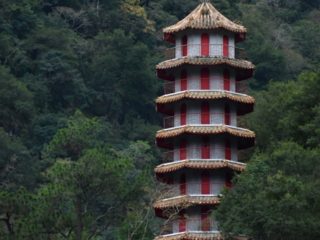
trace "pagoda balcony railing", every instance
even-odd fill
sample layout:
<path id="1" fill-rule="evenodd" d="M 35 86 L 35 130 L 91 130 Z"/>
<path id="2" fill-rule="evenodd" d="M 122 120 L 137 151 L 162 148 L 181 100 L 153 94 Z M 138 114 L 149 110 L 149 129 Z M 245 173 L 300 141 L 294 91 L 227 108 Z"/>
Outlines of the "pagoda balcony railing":
<path id="1" fill-rule="evenodd" d="M 165 60 L 173 59 L 177 58 L 186 57 L 224 57 L 228 58 L 247 59 L 247 55 L 244 49 L 230 45 L 227 47 L 223 44 L 208 44 L 210 45 L 202 44 L 188 44 L 186 45 L 181 45 L 176 47 L 172 47 L 164 49 L 164 54 Z M 224 49 L 227 48 L 227 50 Z M 203 49 L 208 49 L 206 50 Z"/>
<path id="2" fill-rule="evenodd" d="M 182 126 L 190 124 L 195 124 L 199 125 L 204 124 L 202 125 L 221 124 L 233 126 L 236 126 L 237 122 L 237 116 L 236 114 L 224 113 L 216 113 L 212 112 L 212 113 L 205 114 L 207 113 L 193 113 L 181 114 L 177 114 L 173 116 L 168 116 L 163 118 L 163 126 L 165 129 L 170 128 Z M 185 121 L 184 123 L 180 121 Z M 181 119 L 186 119 L 184 120 Z"/>
<path id="3" fill-rule="evenodd" d="M 174 219 L 164 224 L 162 228 L 161 234 L 164 235 L 170 235 L 179 234 L 185 232 L 217 232 L 217 224 L 212 218 L 209 214 L 209 217 L 208 215 L 204 218 L 201 217 L 205 215 L 201 215 L 200 218 L 198 218 L 186 216 L 183 219 L 179 218 Z M 175 222 L 178 226 L 180 221 L 185 221 L 185 228 L 183 232 L 174 232 L 173 229 L 173 225 Z"/>
<path id="4" fill-rule="evenodd" d="M 178 92 L 180 92 L 180 90 L 176 90 L 176 85 L 175 81 L 164 81 L 163 88 L 164 94 L 170 94 Z M 235 85 L 235 92 L 229 91 L 227 92 L 238 93 L 247 93 L 249 88 L 248 86 L 248 82 L 246 81 L 237 81 Z M 187 89 L 190 91 L 197 91 L 201 90 L 206 91 L 226 91 L 228 90 L 224 90 L 224 85 L 222 81 L 221 82 L 217 88 L 213 89 L 200 89 L 200 85 L 198 89 Z M 200 80 L 199 78 L 199 82 L 200 84 Z"/>
<path id="5" fill-rule="evenodd" d="M 213 147 L 209 145 L 210 146 L 199 147 L 189 146 L 191 147 L 178 149 L 163 152 L 162 155 L 162 163 L 169 163 L 182 161 L 189 160 L 200 160 L 215 161 L 228 160 L 232 161 L 232 159 L 227 159 L 227 157 L 225 157 L 225 152 L 226 148 L 222 147 Z M 234 151 L 233 147 L 230 151 Z M 233 161 L 236 162 L 238 161 Z"/>
<path id="6" fill-rule="evenodd" d="M 231 187 L 224 179 L 220 179 L 219 181 L 218 178 L 215 182 L 211 182 L 210 185 L 210 192 L 206 194 L 201 193 L 201 182 L 191 182 L 186 181 L 185 183 L 180 184 L 174 183 L 176 184 L 167 184 L 163 185 L 157 189 L 157 198 L 155 198 L 159 201 L 163 201 L 170 200 L 178 198 L 185 196 L 194 197 L 221 197 L 221 192 L 226 186 L 227 188 Z"/>

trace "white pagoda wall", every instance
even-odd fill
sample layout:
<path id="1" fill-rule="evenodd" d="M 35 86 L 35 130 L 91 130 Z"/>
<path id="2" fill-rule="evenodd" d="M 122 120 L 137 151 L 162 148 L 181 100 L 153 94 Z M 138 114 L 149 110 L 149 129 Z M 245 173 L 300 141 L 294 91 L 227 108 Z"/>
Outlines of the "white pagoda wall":
<path id="1" fill-rule="evenodd" d="M 197 66 L 189 66 L 184 69 L 187 71 L 187 90 L 201 90 L 201 82 L 200 75 L 201 67 Z M 210 88 L 207 90 L 224 90 L 223 72 L 226 69 L 220 66 L 215 66 L 217 67 L 213 67 L 209 68 L 210 73 L 209 78 L 210 76 Z M 177 92 L 181 91 L 180 72 L 181 71 L 177 71 L 174 75 L 175 81 L 175 92 Z M 233 70 L 230 70 L 230 91 L 234 92 L 236 91 L 236 87 L 235 74 Z"/>
<path id="2" fill-rule="evenodd" d="M 189 30 L 190 31 L 187 31 L 182 34 L 177 34 L 176 38 L 175 51 L 175 57 L 178 58 L 182 57 L 181 47 L 182 43 L 182 40 L 183 36 L 187 35 L 188 37 L 188 56 L 201 56 L 201 34 L 204 33 L 208 33 L 209 35 L 209 45 L 210 43 L 209 53 L 210 57 L 218 56 L 217 57 L 224 55 L 223 54 L 223 36 L 225 35 L 229 37 L 229 58 L 235 58 L 235 39 L 234 34 L 227 32 L 222 32 L 220 31 L 219 33 L 215 32 L 212 33 L 203 31 L 202 32 Z"/>
<path id="3" fill-rule="evenodd" d="M 201 102 L 199 101 L 195 102 L 190 100 L 185 102 L 187 107 L 186 116 L 186 123 L 189 124 L 201 124 Z M 224 124 L 225 104 L 221 102 L 212 102 L 208 101 L 209 103 L 210 120 L 210 124 Z M 230 125 L 236 127 L 237 125 L 237 111 L 236 106 L 231 104 L 230 107 Z M 180 116 L 181 116 L 180 112 L 181 104 L 177 104 L 175 107 L 174 112 L 174 126 L 176 127 L 181 125 L 180 122 Z"/>
<path id="4" fill-rule="evenodd" d="M 195 207 L 193 208 L 187 209 L 185 214 L 186 218 L 186 229 L 189 231 L 201 231 L 201 208 L 199 207 Z M 217 231 L 218 229 L 218 225 L 216 220 L 214 216 L 210 216 L 211 220 L 211 226 L 210 231 Z M 177 219 L 172 222 L 172 232 L 175 233 L 179 232 L 179 220 Z"/>
<path id="5" fill-rule="evenodd" d="M 210 140 L 210 159 L 217 159 L 221 160 L 225 159 L 225 139 L 222 137 L 217 136 L 211 139 Z M 191 140 L 189 142 L 187 138 L 187 147 L 186 145 L 187 153 L 187 159 L 201 159 L 201 147 L 203 143 L 201 138 L 194 138 Z M 237 162 L 238 160 L 238 149 L 236 141 L 230 141 L 231 156 L 231 160 Z M 176 146 L 173 151 L 174 151 L 173 157 L 174 156 L 173 162 L 174 161 L 180 161 L 180 150 L 179 146 Z"/>

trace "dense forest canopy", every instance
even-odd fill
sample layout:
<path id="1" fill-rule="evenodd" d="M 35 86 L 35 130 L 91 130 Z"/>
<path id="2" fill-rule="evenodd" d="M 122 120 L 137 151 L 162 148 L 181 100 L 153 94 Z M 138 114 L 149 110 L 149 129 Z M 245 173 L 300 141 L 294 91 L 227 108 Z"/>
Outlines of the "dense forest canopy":
<path id="1" fill-rule="evenodd" d="M 181 19 L 198 4 L 196 0 L 0 0 L 0 228 L 0 239 L 120 239 L 152 239 L 159 229 L 159 223 L 154 219 L 151 204 L 155 192 L 152 169 L 160 160 L 158 151 L 154 146 L 154 133 L 160 126 L 161 121 L 154 109 L 154 98 L 162 92 L 161 81 L 157 80 L 154 71 L 154 66 L 163 59 L 163 49 L 169 46 L 162 41 L 162 28 Z M 257 147 L 250 153 L 251 163 L 246 172 L 235 180 L 237 184 L 233 190 L 227 192 L 218 214 L 222 228 L 226 233 L 247 234 L 257 239 L 318 239 L 320 235 L 319 149 L 320 119 L 319 93 L 320 73 L 320 0 L 212 0 L 213 4 L 230 19 L 240 22 L 249 29 L 247 40 L 239 46 L 246 49 L 247 56 L 256 66 L 255 76 L 250 82 L 250 91 L 257 99 L 256 111 L 246 120 L 249 127 L 257 132 Z"/>

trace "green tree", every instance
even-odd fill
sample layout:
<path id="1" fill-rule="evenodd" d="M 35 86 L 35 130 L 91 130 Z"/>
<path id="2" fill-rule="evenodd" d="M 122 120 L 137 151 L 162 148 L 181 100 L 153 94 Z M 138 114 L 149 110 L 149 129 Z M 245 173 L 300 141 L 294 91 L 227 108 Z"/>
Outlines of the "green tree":
<path id="1" fill-rule="evenodd" d="M 262 153 L 258 153 L 254 155 L 246 171 L 237 178 L 235 187 L 227 194 L 218 209 L 217 216 L 220 222 L 220 226 L 227 235 L 246 235 L 258 239 L 316 239 L 320 237 L 319 224 L 319 201 L 320 197 L 319 186 L 319 149 L 311 150 L 303 148 L 297 144 L 292 142 L 284 142 L 279 144 L 275 150 Z"/>
<path id="2" fill-rule="evenodd" d="M 115 239 L 118 232 L 113 229 L 119 225 L 125 226 L 126 222 L 136 214 L 140 214 L 135 221 L 139 222 L 143 214 L 150 218 L 150 211 L 148 194 L 152 191 L 149 175 L 151 165 L 146 163 L 153 160 L 148 144 L 143 142 L 132 144 L 128 149 L 121 151 L 108 146 L 104 140 L 108 136 L 102 135 L 103 123 L 97 119 L 91 119 L 76 111 L 74 116 L 69 120 L 67 126 L 56 133 L 44 152 L 44 160 L 49 167 L 44 171 L 44 182 L 33 196 L 34 198 L 30 204 L 34 207 L 19 218 L 17 222 L 28 222 L 27 226 L 21 225 L 14 225 L 16 239 L 23 239 L 30 238 L 45 239 L 49 237 L 53 239 L 97 239 L 103 236 L 109 239 Z M 132 234 L 132 239 L 138 239 L 139 234 L 143 232 L 148 240 L 151 233 L 148 226 L 142 225 L 124 229 Z M 142 200 L 140 196 L 146 196 Z M 141 207 L 136 210 L 137 205 Z"/>

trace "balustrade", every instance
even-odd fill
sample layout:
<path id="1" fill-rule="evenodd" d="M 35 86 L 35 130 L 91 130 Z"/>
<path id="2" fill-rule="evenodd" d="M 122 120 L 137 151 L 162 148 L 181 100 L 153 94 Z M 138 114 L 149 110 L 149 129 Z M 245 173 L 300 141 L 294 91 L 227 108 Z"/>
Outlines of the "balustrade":
<path id="1" fill-rule="evenodd" d="M 173 184 L 162 186 L 162 188 L 158 190 L 158 195 L 157 199 L 162 199 L 162 200 L 186 195 L 191 197 L 194 196 L 217 196 L 222 193 L 221 192 L 224 187 L 229 187 L 227 182 L 223 179 L 214 179 L 216 180 L 211 179 L 210 182 L 209 193 L 205 194 L 201 193 L 201 181 L 196 182 L 194 181 L 188 181 L 185 183 L 177 184 Z M 183 193 L 182 189 L 187 192 Z"/>
<path id="2" fill-rule="evenodd" d="M 195 217 L 185 216 L 185 218 L 181 219 L 177 218 L 170 221 L 165 224 L 162 228 L 162 235 L 176 234 L 179 233 L 179 229 L 178 224 L 179 226 L 179 221 L 185 221 L 186 225 L 186 229 L 185 232 L 194 232 L 198 233 L 201 231 L 206 232 L 217 233 L 218 235 L 217 228 L 217 222 L 210 216 L 200 219 Z"/>
<path id="3" fill-rule="evenodd" d="M 222 44 L 209 44 L 209 46 L 205 44 L 185 44 L 187 45 L 182 45 L 170 48 L 165 49 L 164 52 L 164 56 L 166 60 L 184 57 L 182 53 L 182 48 L 188 49 L 187 54 L 188 52 L 187 56 L 192 57 L 225 57 L 232 58 L 247 59 L 247 57 L 246 53 L 243 48 L 241 48 L 229 45 L 228 47 L 229 51 L 227 56 L 224 56 L 223 49 L 224 45 Z M 205 48 L 209 48 L 209 52 L 205 54 L 200 50 L 204 47 Z"/>
<path id="4" fill-rule="evenodd" d="M 218 147 L 204 146 L 202 147 L 193 147 L 177 149 L 164 152 L 163 151 L 162 157 L 163 163 L 174 162 L 174 161 L 193 160 L 212 160 L 216 159 L 218 160 L 225 159 L 225 147 Z M 181 159 L 180 156 L 185 156 L 185 158 Z M 230 159 L 226 159 L 227 160 L 232 160 Z M 209 154 L 209 158 L 207 157 Z"/>
<path id="5" fill-rule="evenodd" d="M 169 94 L 177 92 L 181 92 L 180 91 L 175 88 L 177 87 L 175 81 L 164 81 L 163 90 L 164 90 L 164 94 Z M 248 85 L 246 81 L 237 81 L 236 84 L 235 89 L 237 90 L 233 93 L 241 93 L 243 94 L 248 92 Z M 200 88 L 200 78 L 199 80 L 199 86 L 196 88 L 189 89 L 187 90 L 193 91 L 197 90 L 208 91 L 225 91 L 224 89 L 224 85 L 223 80 L 219 81 L 218 87 L 207 90 L 208 89 L 204 90 Z M 233 91 L 228 91 L 231 92 Z"/>
<path id="6" fill-rule="evenodd" d="M 193 113 L 181 114 L 177 114 L 174 116 L 168 116 L 163 118 L 163 127 L 166 128 L 178 127 L 179 126 L 191 124 L 201 124 L 205 125 L 216 124 L 223 124 L 227 125 L 236 126 L 237 122 L 237 116 L 236 114 L 228 113 L 217 113 L 211 112 L 209 113 Z M 186 122 L 186 124 L 181 124 L 181 122 Z"/>

